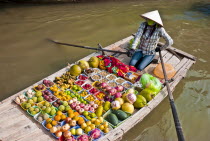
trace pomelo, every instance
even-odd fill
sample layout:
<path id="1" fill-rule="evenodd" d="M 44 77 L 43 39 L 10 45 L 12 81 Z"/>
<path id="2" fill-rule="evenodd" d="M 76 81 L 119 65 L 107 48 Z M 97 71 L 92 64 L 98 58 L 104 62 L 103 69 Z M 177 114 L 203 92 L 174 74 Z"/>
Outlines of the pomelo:
<path id="1" fill-rule="evenodd" d="M 90 58 L 88 62 L 90 67 L 94 68 L 98 68 L 99 63 L 99 59 L 96 57 L 94 56 Z"/>
<path id="2" fill-rule="evenodd" d="M 81 69 L 82 71 L 89 68 L 89 63 L 88 62 L 84 60 L 80 60 L 78 64 L 78 65 Z"/>
<path id="3" fill-rule="evenodd" d="M 121 109 L 125 112 L 127 112 L 131 114 L 134 112 L 134 106 L 130 103 L 127 102 L 123 104 L 122 105 Z"/>

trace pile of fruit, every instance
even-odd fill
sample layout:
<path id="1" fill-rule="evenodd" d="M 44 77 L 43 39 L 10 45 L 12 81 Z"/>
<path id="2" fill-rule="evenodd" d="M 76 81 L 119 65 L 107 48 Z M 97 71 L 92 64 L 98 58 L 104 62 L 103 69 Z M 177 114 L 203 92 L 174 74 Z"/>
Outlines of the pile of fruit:
<path id="1" fill-rule="evenodd" d="M 158 92 L 154 93 L 151 89 L 145 87 L 141 92 L 136 91 L 133 87 L 132 83 L 107 72 L 107 71 L 98 69 L 99 63 L 99 59 L 96 57 L 91 57 L 88 62 L 82 60 L 77 64 L 71 66 L 69 71 L 59 77 L 56 77 L 54 81 L 47 80 L 43 80 L 43 83 L 36 86 L 32 89 L 30 89 L 16 97 L 15 102 L 21 106 L 25 110 L 37 121 L 43 125 L 56 139 L 60 138 L 63 140 L 79 140 L 83 141 L 84 140 L 97 139 L 106 134 L 111 130 L 116 127 L 134 113 L 134 108 L 138 109 L 144 107 Z M 106 82 L 100 81 L 103 79 L 108 81 Z M 112 83 L 115 85 L 110 86 Z"/>

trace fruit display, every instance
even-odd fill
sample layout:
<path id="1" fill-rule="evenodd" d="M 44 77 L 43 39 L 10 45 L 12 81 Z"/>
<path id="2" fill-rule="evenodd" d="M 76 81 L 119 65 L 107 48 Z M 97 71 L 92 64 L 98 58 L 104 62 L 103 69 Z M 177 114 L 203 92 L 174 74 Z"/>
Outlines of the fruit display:
<path id="1" fill-rule="evenodd" d="M 36 91 L 42 91 L 46 89 L 45 85 L 44 84 L 40 84 L 34 87 L 35 92 Z"/>
<path id="2" fill-rule="evenodd" d="M 85 90 L 84 90 L 79 94 L 83 97 L 84 97 L 88 95 L 89 93 Z"/>
<path id="3" fill-rule="evenodd" d="M 52 102 L 56 100 L 57 98 L 48 90 L 44 90 L 46 91 L 42 91 L 44 99 L 49 102 Z"/>
<path id="4" fill-rule="evenodd" d="M 77 85 L 73 85 L 71 88 L 72 91 L 77 92 L 81 91 L 82 89 L 82 87 Z"/>
<path id="5" fill-rule="evenodd" d="M 96 94 L 95 93 L 99 92 L 99 90 L 95 88 L 93 88 L 88 91 L 92 94 Z"/>
<path id="6" fill-rule="evenodd" d="M 54 83 L 52 81 L 44 79 L 43 82 L 43 83 L 46 87 L 50 87 L 54 85 Z"/>
<path id="7" fill-rule="evenodd" d="M 87 80 L 88 78 L 86 75 L 82 74 L 78 76 L 78 79 L 81 80 Z"/>
<path id="8" fill-rule="evenodd" d="M 33 116 L 39 113 L 41 110 L 39 107 L 35 106 L 28 108 L 27 112 L 32 116 Z"/>
<path id="9" fill-rule="evenodd" d="M 69 71 L 54 79 L 53 82 L 47 79 L 43 79 L 43 84 L 40 84 L 20 95 L 13 100 L 22 107 L 29 114 L 55 137 L 60 140 L 69 141 L 74 141 L 78 140 L 82 141 L 97 140 L 109 132 L 109 131 L 118 126 L 133 114 L 134 114 L 135 109 L 139 109 L 147 105 L 147 102 L 153 99 L 158 92 L 153 90 L 155 87 L 144 80 L 150 87 L 145 86 L 144 90 L 139 91 L 135 90 L 136 85 L 133 85 L 131 82 L 119 77 L 115 74 L 112 74 L 106 71 L 100 61 L 97 57 L 91 57 L 88 62 L 83 60 L 80 61 L 76 64 L 70 67 Z M 100 69 L 97 67 L 100 66 Z"/>
<path id="10" fill-rule="evenodd" d="M 74 81 L 75 77 L 71 76 L 70 73 L 71 72 L 66 72 L 66 73 L 62 75 L 59 77 L 55 77 L 54 84 L 55 82 L 58 86 L 59 87 L 64 90 L 67 89 L 71 88 L 71 87 L 73 84 L 75 80 Z"/>
<path id="11" fill-rule="evenodd" d="M 80 85 L 80 86 L 84 84 L 85 82 L 86 81 L 78 80 L 74 82 L 76 83 L 74 84 Z"/>
<path id="12" fill-rule="evenodd" d="M 92 88 L 91 84 L 87 84 L 89 83 L 82 85 L 82 88 L 86 90 L 88 90 Z"/>
<path id="13" fill-rule="evenodd" d="M 92 76 L 91 74 L 91 79 L 94 81 L 98 81 L 102 78 L 101 75 L 97 74 L 93 74 Z"/>
<path id="14" fill-rule="evenodd" d="M 28 90 L 27 90 L 25 94 L 28 98 L 31 98 L 37 93 L 31 89 L 30 89 Z"/>
<path id="15" fill-rule="evenodd" d="M 16 97 L 14 101 L 19 105 L 20 104 L 26 101 L 27 101 L 27 97 L 25 95 L 21 94 L 20 95 Z"/>

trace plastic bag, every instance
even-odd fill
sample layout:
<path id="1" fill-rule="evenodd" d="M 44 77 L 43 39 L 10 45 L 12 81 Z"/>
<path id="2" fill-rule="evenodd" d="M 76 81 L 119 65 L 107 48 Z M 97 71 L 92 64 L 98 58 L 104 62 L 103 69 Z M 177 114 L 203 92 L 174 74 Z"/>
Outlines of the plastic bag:
<path id="1" fill-rule="evenodd" d="M 146 73 L 142 75 L 140 81 L 141 84 L 143 89 L 147 88 L 156 93 L 156 94 L 161 90 L 162 86 L 161 82 L 157 78 L 152 76 L 152 75 Z"/>

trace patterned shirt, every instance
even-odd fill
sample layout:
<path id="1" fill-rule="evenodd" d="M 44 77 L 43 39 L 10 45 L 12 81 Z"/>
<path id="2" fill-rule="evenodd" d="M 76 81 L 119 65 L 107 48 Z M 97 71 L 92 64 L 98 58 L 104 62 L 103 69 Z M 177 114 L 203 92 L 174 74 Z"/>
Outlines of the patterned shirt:
<path id="1" fill-rule="evenodd" d="M 135 49 L 138 51 L 143 51 L 141 52 L 145 55 L 155 55 L 155 49 L 159 41 L 160 37 L 163 37 L 166 42 L 161 48 L 161 50 L 166 48 L 167 47 L 172 45 L 173 44 L 173 40 L 172 39 L 167 33 L 163 27 L 157 27 L 153 33 L 151 37 L 149 37 L 152 29 L 154 28 L 151 26 L 147 26 L 147 29 L 143 36 L 142 34 L 146 25 L 146 22 L 143 22 L 139 27 L 135 37 L 134 41 L 132 45 L 132 49 Z M 136 48 L 139 41 L 140 41 L 140 44 L 137 49 Z"/>

